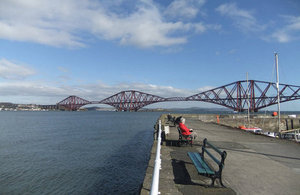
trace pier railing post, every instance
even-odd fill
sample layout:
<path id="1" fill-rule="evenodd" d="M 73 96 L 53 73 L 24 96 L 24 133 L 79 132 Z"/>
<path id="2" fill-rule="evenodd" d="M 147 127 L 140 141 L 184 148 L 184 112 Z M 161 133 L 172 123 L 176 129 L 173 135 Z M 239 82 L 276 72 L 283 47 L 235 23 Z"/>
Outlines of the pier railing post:
<path id="1" fill-rule="evenodd" d="M 152 178 L 152 182 L 151 186 L 150 195 L 156 195 L 161 193 L 158 191 L 159 185 L 159 171 L 161 168 L 161 160 L 160 156 L 161 142 L 161 120 L 159 120 L 159 126 L 158 133 L 157 144 L 156 155 L 154 168 Z"/>

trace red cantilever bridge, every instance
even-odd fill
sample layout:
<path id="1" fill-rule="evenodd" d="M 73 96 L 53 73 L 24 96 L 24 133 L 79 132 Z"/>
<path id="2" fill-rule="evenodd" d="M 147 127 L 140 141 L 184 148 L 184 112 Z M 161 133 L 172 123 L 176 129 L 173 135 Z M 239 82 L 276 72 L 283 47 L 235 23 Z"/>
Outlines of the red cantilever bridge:
<path id="1" fill-rule="evenodd" d="M 277 87 L 276 83 L 265 82 L 263 81 L 250 80 L 248 81 L 238 81 L 190 96 L 186 97 L 172 97 L 166 98 L 134 90 L 122 91 L 100 101 L 89 101 L 76 96 L 70 96 L 56 104 L 59 107 L 68 110 L 77 110 L 81 107 L 88 104 L 106 104 L 115 107 L 117 111 L 136 111 L 143 107 L 154 103 L 172 101 L 201 101 L 220 105 L 236 111 L 246 111 L 249 106 L 250 111 L 256 112 L 260 109 L 276 104 L 278 100 L 277 95 Z M 279 94 L 281 103 L 300 99 L 300 86 L 284 84 L 279 84 Z"/>

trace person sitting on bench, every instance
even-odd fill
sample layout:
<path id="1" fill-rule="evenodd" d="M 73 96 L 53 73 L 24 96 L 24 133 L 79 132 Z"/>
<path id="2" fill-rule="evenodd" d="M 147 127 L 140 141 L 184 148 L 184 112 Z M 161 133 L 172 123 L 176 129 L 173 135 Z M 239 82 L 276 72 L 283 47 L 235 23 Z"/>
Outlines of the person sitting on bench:
<path id="1" fill-rule="evenodd" d="M 193 130 L 188 128 L 185 124 L 185 118 L 181 117 L 183 118 L 180 118 L 179 127 L 183 136 L 187 137 L 191 135 L 193 139 L 196 139 L 197 135 L 194 131 L 193 133 Z"/>
<path id="2" fill-rule="evenodd" d="M 176 118 L 174 117 L 175 118 L 174 121 L 174 125 L 179 125 L 180 121 L 182 117 L 183 116 L 180 116 Z"/>

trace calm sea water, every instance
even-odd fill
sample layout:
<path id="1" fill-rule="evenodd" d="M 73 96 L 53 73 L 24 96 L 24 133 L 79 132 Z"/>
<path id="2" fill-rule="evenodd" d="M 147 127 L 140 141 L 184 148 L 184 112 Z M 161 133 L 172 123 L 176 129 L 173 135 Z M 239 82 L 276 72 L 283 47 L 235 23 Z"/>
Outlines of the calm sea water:
<path id="1" fill-rule="evenodd" d="M 153 128 L 154 124 L 161 113 L 155 112 L 98 112 L 0 112 L 0 194 L 136 194 L 143 180 L 148 162 L 153 141 Z"/>

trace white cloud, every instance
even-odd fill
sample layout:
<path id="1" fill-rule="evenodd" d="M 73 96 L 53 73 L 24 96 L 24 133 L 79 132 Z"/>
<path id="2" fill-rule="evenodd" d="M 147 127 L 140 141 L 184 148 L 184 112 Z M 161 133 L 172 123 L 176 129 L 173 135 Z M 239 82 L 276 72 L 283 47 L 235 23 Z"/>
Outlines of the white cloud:
<path id="1" fill-rule="evenodd" d="M 0 85 L 0 89 L 2 93 L 1 95 L 4 96 L 37 96 L 35 97 L 42 96 L 52 96 L 63 95 L 67 95 L 67 90 L 63 87 L 55 87 L 47 85 L 42 82 L 26 81 L 21 82 L 17 81 L 13 81 L 15 82 L 1 82 Z"/>
<path id="2" fill-rule="evenodd" d="M 110 40 L 120 40 L 120 43 L 126 45 L 135 45 L 141 47 L 163 46 L 167 46 L 185 43 L 187 41 L 185 37 L 171 37 L 170 34 L 177 32 L 182 32 L 184 24 L 180 22 L 164 22 L 157 8 L 152 6 L 151 8 L 140 7 L 138 11 L 126 18 L 120 18 L 114 15 L 108 18 L 107 16 L 99 15 L 95 16 L 94 19 L 93 32 L 101 38 L 104 38 Z"/>
<path id="3" fill-rule="evenodd" d="M 81 47 L 84 45 L 80 40 L 80 38 L 72 31 L 81 29 L 80 18 L 82 16 L 82 12 L 80 12 L 80 6 L 87 7 L 82 3 L 72 4 L 71 0 L 60 2 L 56 0 L 50 2 L 43 0 L 33 0 L 25 1 L 11 0 L 7 1 L 5 0 L 0 2 L 0 38 L 21 41 L 29 41 L 54 46 L 60 46 Z"/>
<path id="4" fill-rule="evenodd" d="M 57 68 L 60 72 L 65 73 L 69 73 L 70 71 L 70 70 L 62 66 L 58 66 Z"/>
<path id="5" fill-rule="evenodd" d="M 259 36 L 262 40 L 269 41 L 276 41 L 281 43 L 285 43 L 300 39 L 300 16 L 284 16 L 278 17 L 284 20 L 284 25 L 277 21 L 272 34 L 266 32 L 266 28 L 269 27 L 268 31 L 271 31 L 271 24 L 265 25 L 260 25 L 254 15 L 254 12 L 249 10 L 241 9 L 234 3 L 225 3 L 216 8 L 216 11 L 220 13 L 221 15 L 230 17 L 233 21 L 235 26 L 243 32 L 246 33 L 255 33 L 259 32 L 265 34 L 260 34 Z"/>
<path id="6" fill-rule="evenodd" d="M 172 18 L 176 18 L 191 19 L 196 17 L 199 12 L 201 7 L 204 5 L 205 1 L 206 0 L 174 0 L 167 8 L 165 12 L 164 11 L 165 15 L 166 15 Z"/>
<path id="7" fill-rule="evenodd" d="M 284 19 L 288 24 L 278 29 L 274 31 L 276 32 L 272 33 L 271 37 L 279 42 L 284 43 L 300 39 L 300 16 L 297 17 L 293 16 L 282 16 Z"/>
<path id="8" fill-rule="evenodd" d="M 228 54 L 234 54 L 238 51 L 236 49 L 232 49 L 228 51 Z"/>
<path id="9" fill-rule="evenodd" d="M 19 65 L 12 62 L 8 60 L 4 59 L 0 59 L 0 77 L 6 79 L 13 79 L 18 80 L 23 79 L 27 77 L 35 74 L 35 72 L 34 70 L 23 65 Z"/>
<path id="10" fill-rule="evenodd" d="M 25 81 L 21 82 L 17 81 L 13 81 L 9 82 L 0 82 L 0 89 L 1 93 L 0 102 L 3 101 L 8 102 L 12 99 L 14 99 L 15 103 L 26 103 L 49 104 L 54 104 L 71 95 L 75 95 L 90 101 L 99 101 L 115 94 L 122 91 L 129 90 L 133 90 L 140 91 L 146 93 L 163 97 L 186 97 L 198 93 L 198 90 L 188 90 L 175 88 L 171 86 L 160 86 L 151 84 L 139 83 L 120 83 L 115 85 L 111 85 L 105 84 L 101 82 L 92 84 L 68 85 L 63 85 L 57 86 L 50 83 L 46 83 L 42 81 Z M 30 102 L 25 102 L 22 100 L 28 99 L 30 96 Z"/>
<path id="11" fill-rule="evenodd" d="M 243 32 L 247 33 L 250 32 L 257 32 L 261 31 L 265 29 L 265 27 L 264 25 L 260 25 L 258 24 L 256 19 L 251 11 L 238 8 L 236 4 L 234 3 L 225 3 L 216 8 L 216 11 L 220 13 L 221 15 L 230 17 L 234 22 L 235 26 Z"/>
<path id="12" fill-rule="evenodd" d="M 11 40 L 36 42 L 36 43 L 60 47 L 84 47 L 86 44 L 85 38 L 96 36 L 100 39 L 118 41 L 122 44 L 127 45 L 134 45 L 140 47 L 169 46 L 187 43 L 187 39 L 184 33 L 188 31 L 195 31 L 202 32 L 204 27 L 200 28 L 199 24 L 185 23 L 178 21 L 167 21 L 158 7 L 152 0 L 135 1 L 127 12 L 118 7 L 122 5 L 122 1 L 117 1 L 117 3 L 101 2 L 90 0 L 83 1 L 69 0 L 59 1 L 61 0 L 29 0 L 25 1 L 13 0 L 4 0 L 0 2 L 0 38 Z M 181 15 L 190 18 L 196 15 L 199 7 L 204 4 L 204 0 L 192 0 L 186 1 L 176 0 L 170 5 L 173 9 L 177 9 L 181 8 Z M 197 8 L 192 7 L 197 4 Z"/>
<path id="13" fill-rule="evenodd" d="M 256 20 L 255 19 L 252 15 L 251 12 L 244 10 L 238 8 L 235 3 L 227 3 L 219 6 L 216 10 L 222 14 L 223 15 L 227 15 L 233 17 L 239 17 L 248 19 L 252 20 Z"/>

